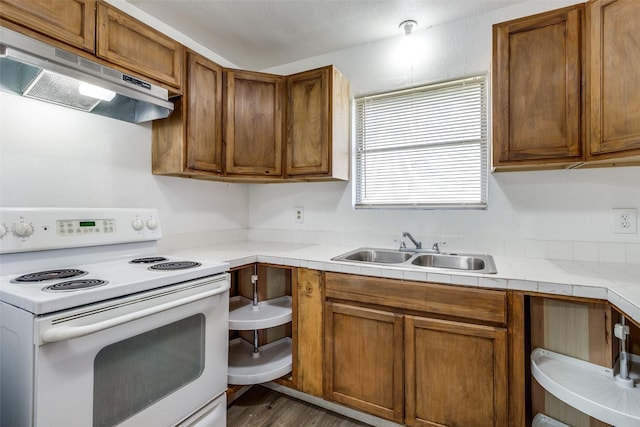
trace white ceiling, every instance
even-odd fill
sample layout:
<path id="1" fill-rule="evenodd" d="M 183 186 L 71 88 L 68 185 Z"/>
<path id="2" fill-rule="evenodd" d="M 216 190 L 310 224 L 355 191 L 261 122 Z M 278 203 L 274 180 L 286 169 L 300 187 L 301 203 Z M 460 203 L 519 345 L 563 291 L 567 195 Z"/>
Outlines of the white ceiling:
<path id="1" fill-rule="evenodd" d="M 419 22 L 416 31 L 444 23 L 457 20 L 514 4 L 532 0 L 125 0 L 129 3 L 161 21 L 243 69 L 260 70 L 331 52 L 369 43 L 401 34 L 399 24 L 408 18 Z"/>

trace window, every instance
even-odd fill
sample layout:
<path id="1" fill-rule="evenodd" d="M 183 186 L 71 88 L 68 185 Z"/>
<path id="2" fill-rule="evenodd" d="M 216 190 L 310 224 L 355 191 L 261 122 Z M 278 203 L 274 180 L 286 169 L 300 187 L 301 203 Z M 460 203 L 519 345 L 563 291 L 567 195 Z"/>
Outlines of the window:
<path id="1" fill-rule="evenodd" d="M 355 208 L 486 208 L 487 200 L 488 160 L 486 93 L 486 77 L 472 78 L 363 97 L 356 99 Z"/>

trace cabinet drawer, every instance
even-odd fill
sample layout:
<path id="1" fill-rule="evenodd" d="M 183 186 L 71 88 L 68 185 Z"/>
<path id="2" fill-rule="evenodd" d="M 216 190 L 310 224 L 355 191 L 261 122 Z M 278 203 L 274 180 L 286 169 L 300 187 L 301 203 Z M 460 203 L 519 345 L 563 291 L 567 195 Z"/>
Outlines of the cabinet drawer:
<path id="1" fill-rule="evenodd" d="M 100 2 L 98 6 L 96 55 L 115 64 L 180 89 L 182 78 L 182 61 L 184 53 L 182 45 L 129 16 Z"/>
<path id="2" fill-rule="evenodd" d="M 500 291 L 417 282 L 326 272 L 326 297 L 372 304 L 445 316 L 489 322 L 506 325 L 506 291 Z"/>

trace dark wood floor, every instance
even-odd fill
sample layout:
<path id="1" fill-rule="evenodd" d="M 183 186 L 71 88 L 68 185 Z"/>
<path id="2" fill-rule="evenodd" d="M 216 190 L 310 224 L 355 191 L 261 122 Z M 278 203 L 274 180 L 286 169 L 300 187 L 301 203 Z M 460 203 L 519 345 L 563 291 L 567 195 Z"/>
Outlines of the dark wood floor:
<path id="1" fill-rule="evenodd" d="M 313 426 L 322 427 L 359 427 L 368 425 L 309 404 L 279 393 L 261 386 L 255 386 L 231 404 L 227 412 L 227 427 L 309 427 Z"/>

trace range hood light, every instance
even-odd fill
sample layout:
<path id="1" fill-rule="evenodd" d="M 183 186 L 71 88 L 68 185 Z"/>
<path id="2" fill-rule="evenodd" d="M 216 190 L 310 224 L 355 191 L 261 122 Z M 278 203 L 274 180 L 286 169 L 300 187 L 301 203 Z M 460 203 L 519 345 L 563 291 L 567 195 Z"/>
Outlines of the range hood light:
<path id="1" fill-rule="evenodd" d="M 104 101 L 109 102 L 115 97 L 116 93 L 110 90 L 106 89 L 84 82 L 80 82 L 78 89 L 79 93 L 83 95 Z"/>

